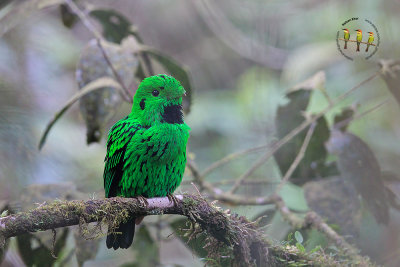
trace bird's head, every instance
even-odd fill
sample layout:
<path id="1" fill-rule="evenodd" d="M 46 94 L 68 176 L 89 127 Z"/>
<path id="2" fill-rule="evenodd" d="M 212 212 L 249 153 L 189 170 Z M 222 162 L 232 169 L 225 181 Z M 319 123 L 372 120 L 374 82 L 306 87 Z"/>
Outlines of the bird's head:
<path id="1" fill-rule="evenodd" d="M 186 93 L 182 85 L 174 78 L 165 74 L 161 74 L 149 77 L 144 79 L 140 84 L 133 99 L 132 111 L 130 116 L 136 119 L 140 120 L 142 126 L 149 127 L 156 124 L 163 123 L 174 123 L 183 124 L 182 102 L 182 98 Z"/>
<path id="2" fill-rule="evenodd" d="M 360 29 L 356 29 L 358 30 L 354 30 L 359 34 L 362 34 L 362 30 Z"/>
<path id="3" fill-rule="evenodd" d="M 372 32 L 368 32 L 370 36 L 373 36 L 375 34 Z"/>
<path id="4" fill-rule="evenodd" d="M 346 33 L 349 33 L 349 31 L 346 27 L 345 29 L 341 29 Z"/>

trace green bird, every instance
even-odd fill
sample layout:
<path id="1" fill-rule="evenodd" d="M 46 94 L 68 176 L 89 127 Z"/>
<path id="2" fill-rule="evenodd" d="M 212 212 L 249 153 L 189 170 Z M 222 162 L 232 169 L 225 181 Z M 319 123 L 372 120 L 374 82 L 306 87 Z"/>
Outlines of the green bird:
<path id="1" fill-rule="evenodd" d="M 370 44 L 372 44 L 374 40 L 374 33 L 372 32 L 368 32 L 369 35 L 368 42 L 365 52 L 369 52 L 368 51 Z"/>
<path id="2" fill-rule="evenodd" d="M 357 44 L 357 48 L 356 50 L 357 52 L 360 51 L 360 44 L 362 41 L 362 30 L 358 29 L 356 31 L 357 33 L 356 38 Z"/>
<path id="3" fill-rule="evenodd" d="M 176 188 L 180 185 L 185 168 L 186 160 L 186 149 L 190 128 L 184 121 L 182 109 L 182 98 L 185 94 L 185 90 L 176 79 L 167 75 L 161 74 L 146 78 L 141 82 L 133 99 L 133 104 L 131 113 L 123 119 L 118 121 L 109 131 L 107 146 L 107 153 L 105 158 L 104 179 L 105 197 L 133 197 L 146 198 L 171 196 Z M 106 242 L 107 248 L 128 248 L 132 244 L 135 230 L 135 220 L 137 224 L 144 218 L 132 218 L 121 224 L 113 232 L 109 231 Z"/>
<path id="4" fill-rule="evenodd" d="M 344 36 L 345 42 L 344 49 L 347 49 L 347 43 L 350 38 L 350 33 L 348 29 L 346 28 L 342 30 L 344 31 Z"/>

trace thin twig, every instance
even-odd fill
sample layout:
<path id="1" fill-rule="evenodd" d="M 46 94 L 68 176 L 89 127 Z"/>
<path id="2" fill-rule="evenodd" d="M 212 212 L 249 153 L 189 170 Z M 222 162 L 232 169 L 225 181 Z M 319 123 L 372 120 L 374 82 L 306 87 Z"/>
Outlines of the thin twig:
<path id="1" fill-rule="evenodd" d="M 382 71 L 377 71 L 372 75 L 358 84 L 336 98 L 323 110 L 311 118 L 304 121 L 285 136 L 273 145 L 269 151 L 265 154 L 260 157 L 247 171 L 237 179 L 235 184 L 233 186 L 228 192 L 232 194 L 235 193 L 238 188 L 241 184 L 243 180 L 250 176 L 256 170 L 261 166 L 279 149 L 288 142 L 294 137 L 301 132 L 311 124 L 315 122 L 323 116 L 333 108 L 340 102 L 353 92 L 365 84 L 377 77 Z"/>
<path id="2" fill-rule="evenodd" d="M 214 187 L 214 185 L 204 180 L 204 177 L 200 176 L 199 172 L 197 168 L 193 162 L 189 160 L 187 163 L 188 168 L 190 169 L 195 182 L 200 186 L 200 192 L 204 190 L 208 192 L 208 196 L 210 199 L 217 200 L 234 205 L 265 205 L 272 204 L 271 196 L 265 197 L 253 197 L 251 198 L 247 196 L 242 196 L 226 193 L 217 187 Z"/>
<path id="3" fill-rule="evenodd" d="M 272 199 L 274 202 L 278 211 L 280 212 L 284 220 L 286 220 L 293 228 L 297 229 L 308 228 L 312 228 L 316 229 L 322 233 L 332 241 L 333 241 L 338 248 L 342 249 L 345 254 L 359 261 L 360 266 L 365 266 L 360 263 L 365 263 L 365 259 L 358 254 L 360 252 L 356 248 L 351 245 L 341 236 L 328 225 L 322 219 L 319 215 L 314 212 L 308 212 L 304 218 L 301 218 L 295 214 L 287 207 L 282 198 L 277 195 Z"/>
<path id="4" fill-rule="evenodd" d="M 389 102 L 390 98 L 386 98 L 385 100 L 381 102 L 369 109 L 361 113 L 349 118 L 339 122 L 334 125 L 333 126 L 334 129 L 340 129 L 345 126 L 349 124 L 351 122 L 357 119 L 361 118 L 374 111 L 380 108 L 384 105 Z"/>
<path id="5" fill-rule="evenodd" d="M 228 181 L 235 182 L 231 180 L 227 180 L 222 183 L 211 183 L 204 181 L 204 177 L 201 177 L 196 167 L 192 163 L 188 163 L 188 167 L 192 170 L 192 173 L 194 177 L 194 181 L 199 184 L 202 189 L 204 189 L 210 193 L 208 197 L 211 199 L 218 200 L 229 204 L 236 205 L 265 205 L 274 204 L 275 196 L 281 188 L 278 188 L 279 187 L 283 186 L 283 184 L 277 186 L 275 193 L 265 197 L 263 196 L 257 197 L 239 196 L 241 195 L 232 194 L 228 192 L 224 192 L 215 186 L 221 184 L 229 184 Z M 314 129 L 313 128 L 315 124 L 311 124 L 310 128 L 307 133 L 301 149 L 300 149 L 299 153 L 287 172 L 285 174 L 282 181 L 286 181 L 290 179 L 293 171 L 300 161 L 302 156 L 304 156 L 305 150 L 311 139 Z M 371 108 L 358 115 L 351 118 L 351 121 L 355 120 L 365 116 L 366 115 L 384 105 L 389 99 L 386 100 Z M 247 180 L 242 182 L 245 184 L 262 184 L 273 183 L 266 180 Z M 349 120 L 345 120 L 347 124 L 350 122 Z M 345 125 L 339 126 L 341 127 Z"/>
<path id="6" fill-rule="evenodd" d="M 277 179 L 273 178 L 269 178 L 261 177 L 260 178 L 248 179 L 244 181 L 243 181 L 242 185 L 275 185 L 279 183 L 280 182 L 274 181 Z M 217 186 L 232 185 L 235 181 L 231 179 L 227 178 L 229 179 L 218 180 L 220 181 L 211 182 L 212 187 L 213 186 Z M 184 180 L 186 181 L 182 181 L 181 185 L 186 185 L 184 186 L 190 185 L 192 184 L 194 180 L 193 181 L 189 180 Z"/>
<path id="7" fill-rule="evenodd" d="M 124 83 L 123 80 L 116 70 L 111 62 L 109 57 L 102 44 L 105 41 L 100 33 L 94 26 L 91 22 L 87 15 L 81 10 L 79 8 L 72 0 L 65 0 L 66 4 L 70 7 L 71 11 L 75 13 L 81 20 L 86 27 L 94 36 L 97 42 L 97 44 L 102 53 L 104 58 L 112 71 L 112 72 L 116 79 L 120 84 L 122 89 L 121 94 L 121 95 L 127 102 L 132 103 L 133 101 L 132 95 L 130 94 L 128 89 Z"/>
<path id="8" fill-rule="evenodd" d="M 200 175 L 203 177 L 205 177 L 210 173 L 217 168 L 230 162 L 231 161 L 236 159 L 247 154 L 254 153 L 269 147 L 271 145 L 269 144 L 265 144 L 259 146 L 237 152 L 236 152 L 229 154 L 223 158 L 213 163 L 203 171 Z"/>
<path id="9" fill-rule="evenodd" d="M 310 141 L 315 129 L 316 125 L 316 123 L 312 123 L 308 130 L 303 142 L 303 143 L 296 157 L 292 163 L 282 179 L 281 183 L 276 188 L 275 192 L 278 193 L 291 177 L 294 172 L 304 157 L 305 153 Z"/>

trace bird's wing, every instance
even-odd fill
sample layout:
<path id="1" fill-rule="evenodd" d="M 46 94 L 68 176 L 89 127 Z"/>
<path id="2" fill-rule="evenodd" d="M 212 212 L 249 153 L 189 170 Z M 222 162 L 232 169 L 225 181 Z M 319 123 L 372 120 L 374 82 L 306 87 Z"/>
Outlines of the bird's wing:
<path id="1" fill-rule="evenodd" d="M 103 177 L 104 181 L 105 197 L 112 197 L 117 196 L 118 185 L 123 175 L 123 170 L 125 162 L 125 153 L 128 145 L 133 136 L 138 132 L 141 128 L 140 124 L 136 123 L 127 117 L 117 122 L 110 130 L 107 143 L 107 153 L 105 159 L 105 165 Z"/>

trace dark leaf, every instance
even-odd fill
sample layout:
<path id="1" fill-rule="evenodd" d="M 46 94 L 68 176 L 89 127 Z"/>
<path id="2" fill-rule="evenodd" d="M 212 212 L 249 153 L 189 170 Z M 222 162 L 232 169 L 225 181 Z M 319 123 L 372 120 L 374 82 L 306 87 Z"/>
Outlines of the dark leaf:
<path id="1" fill-rule="evenodd" d="M 355 112 L 353 107 L 347 107 L 343 109 L 342 108 L 342 112 L 334 117 L 334 124 L 333 128 L 338 129 L 344 132 L 346 131 L 349 123 L 351 119 L 352 119 Z"/>
<path id="2" fill-rule="evenodd" d="M 191 101 L 192 95 L 192 82 L 188 70 L 183 66 L 170 57 L 165 55 L 158 51 L 154 49 L 146 47 L 142 47 L 141 52 L 145 52 L 147 54 L 153 59 L 162 65 L 165 70 L 179 81 L 186 90 L 186 95 L 183 99 L 183 107 L 186 114 L 190 112 Z"/>
<path id="3" fill-rule="evenodd" d="M 61 19 L 65 27 L 70 28 L 71 28 L 75 25 L 78 20 L 78 16 L 74 14 L 66 4 L 61 4 L 59 8 L 60 10 Z"/>
<path id="4" fill-rule="evenodd" d="M 114 10 L 108 9 L 97 9 L 92 11 L 88 14 L 100 22 L 103 28 L 103 35 L 105 39 L 111 42 L 119 44 L 124 38 L 131 34 L 136 34 L 132 29 L 132 25 L 128 19 L 120 13 Z"/>
<path id="5" fill-rule="evenodd" d="M 86 261 L 93 259 L 96 257 L 98 250 L 99 244 L 102 240 L 99 238 L 91 239 L 87 239 L 83 236 L 78 227 L 74 227 L 73 231 L 74 235 L 75 243 L 75 252 L 76 256 L 79 266 L 83 266 Z"/>
<path id="6" fill-rule="evenodd" d="M 142 224 L 140 228 L 135 232 L 135 236 L 134 243 L 132 249 L 136 252 L 137 258 L 136 256 L 137 261 L 127 263 L 122 265 L 121 267 L 127 267 L 146 266 L 153 267 L 160 266 L 159 255 L 159 248 L 157 243 L 152 237 L 146 225 Z"/>
<path id="7" fill-rule="evenodd" d="M 381 175 L 384 185 L 386 189 L 388 200 L 391 206 L 399 210 L 400 210 L 400 177 L 397 175 L 393 173 L 389 172 L 382 172 Z"/>
<path id="8" fill-rule="evenodd" d="M 365 142 L 356 136 L 350 133 L 337 130 L 333 130 L 331 133 L 330 139 L 326 146 L 330 153 L 337 155 L 337 162 L 338 168 L 344 180 L 353 184 L 356 190 L 361 196 L 366 205 L 375 217 L 378 223 L 382 223 L 387 224 L 389 220 L 389 205 L 387 199 L 386 191 L 381 178 L 381 172 L 379 164 L 374 154 Z"/>
<path id="9" fill-rule="evenodd" d="M 339 226 L 339 232 L 344 235 L 356 236 L 358 234 L 361 215 L 361 207 L 357 192 L 352 183 L 346 182 L 340 177 L 333 177 L 322 180 L 307 182 L 303 187 L 306 200 L 309 207 L 327 220 L 327 223 L 331 224 L 335 224 Z"/>
<path id="10" fill-rule="evenodd" d="M 34 234 L 28 233 L 29 234 L 20 235 L 16 237 L 17 243 L 17 247 L 21 256 L 23 260 L 27 266 L 52 266 L 57 259 L 52 256 L 52 247 L 47 246 L 38 239 Z M 54 254 L 57 258 L 64 247 L 65 247 L 68 234 L 69 231 L 67 227 L 57 231 L 57 235 L 56 242 L 54 248 Z"/>
<path id="11" fill-rule="evenodd" d="M 80 106 L 81 112 L 85 120 L 87 128 L 87 144 L 100 141 L 104 126 L 112 116 L 122 100 L 117 88 L 116 87 L 104 86 L 104 88 L 88 94 L 80 99 Z M 76 77 L 79 88 L 85 88 L 86 85 L 99 78 L 106 77 L 114 78 L 114 74 L 97 43 L 96 40 L 92 40 L 82 51 L 77 68 Z M 134 80 L 134 74 L 138 65 L 138 61 L 134 54 L 118 45 L 105 42 L 101 43 L 113 67 L 121 78 L 125 86 L 129 88 Z"/>
<path id="12" fill-rule="evenodd" d="M 320 72 L 308 80 L 298 85 L 290 92 L 286 95 L 289 100 L 288 104 L 278 107 L 275 123 L 278 137 L 282 138 L 305 120 L 303 114 L 307 112 L 307 108 L 312 94 L 324 81 L 324 76 Z M 325 161 L 327 154 L 324 144 L 329 139 L 329 129 L 325 117 L 321 117 L 318 122 L 303 159 L 294 172 L 291 181 L 297 184 L 302 184 L 308 180 L 320 176 L 325 176 L 327 172 L 327 168 L 325 165 Z M 304 141 L 307 131 L 303 131 L 277 151 L 274 156 L 280 169 L 282 174 L 286 173 L 299 151 Z"/>
<path id="13" fill-rule="evenodd" d="M 380 60 L 380 65 L 382 69 L 382 73 L 381 75 L 382 77 L 386 83 L 389 90 L 393 95 L 399 104 L 400 104 L 400 60 Z"/>

